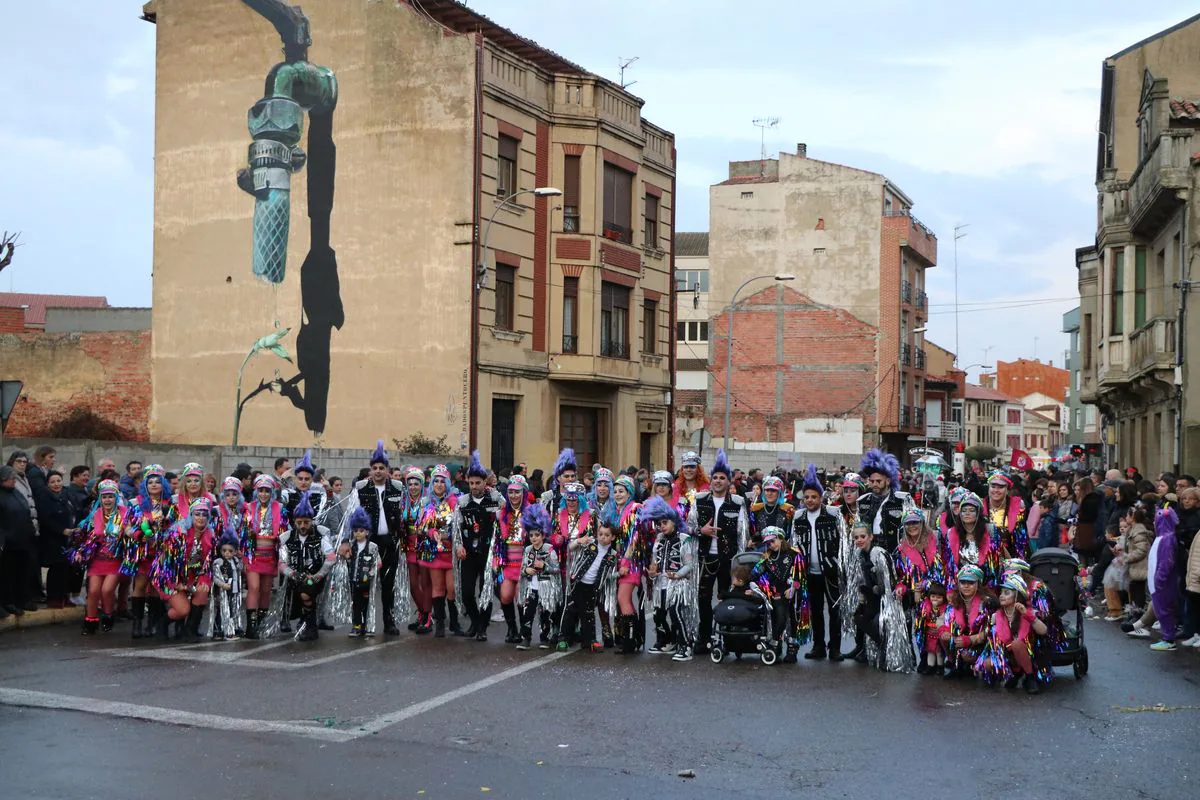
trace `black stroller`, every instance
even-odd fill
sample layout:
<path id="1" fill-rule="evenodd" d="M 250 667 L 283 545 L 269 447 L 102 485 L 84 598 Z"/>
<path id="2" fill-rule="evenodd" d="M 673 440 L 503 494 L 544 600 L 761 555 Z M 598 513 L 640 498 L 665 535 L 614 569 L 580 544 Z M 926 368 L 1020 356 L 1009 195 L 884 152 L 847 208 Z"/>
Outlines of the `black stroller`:
<path id="1" fill-rule="evenodd" d="M 776 662 L 778 654 L 772 647 L 771 632 L 772 607 L 770 601 L 756 593 L 745 597 L 736 596 L 719 602 L 713 612 L 713 632 L 710 648 L 710 658 L 713 663 L 721 663 L 727 654 L 732 653 L 739 661 L 745 653 L 757 653 L 764 665 L 770 666 Z M 756 552 L 744 552 L 734 557 L 733 566 L 743 565 L 754 566 L 762 556 Z"/>
<path id="2" fill-rule="evenodd" d="M 1056 649 L 1051 658 L 1052 666 L 1072 666 L 1076 679 L 1081 679 L 1088 671 L 1088 653 L 1084 637 L 1084 603 L 1079 587 L 1078 578 L 1080 565 L 1075 556 L 1067 550 L 1056 548 L 1045 548 L 1038 551 L 1028 559 L 1032 574 L 1047 586 L 1052 596 L 1053 613 L 1057 618 L 1064 644 L 1061 650 Z"/>

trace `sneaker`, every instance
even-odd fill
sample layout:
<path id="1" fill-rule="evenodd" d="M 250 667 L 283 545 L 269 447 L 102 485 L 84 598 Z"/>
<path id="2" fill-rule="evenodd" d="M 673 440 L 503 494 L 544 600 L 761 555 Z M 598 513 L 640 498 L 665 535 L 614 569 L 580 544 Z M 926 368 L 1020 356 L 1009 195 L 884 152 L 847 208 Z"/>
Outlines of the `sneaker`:
<path id="1" fill-rule="evenodd" d="M 679 662 L 684 662 L 691 661 L 693 657 L 688 648 L 684 647 L 677 652 L 672 656 L 672 661 Z"/>
<path id="2" fill-rule="evenodd" d="M 1185 641 L 1179 643 L 1182 647 L 1200 648 L 1200 634 L 1196 634 Z"/>
<path id="3" fill-rule="evenodd" d="M 527 638 L 518 643 L 517 642 L 515 649 L 521 651 L 529 650 L 531 645 L 531 640 Z"/>
<path id="4" fill-rule="evenodd" d="M 551 643 L 547 640 L 539 640 L 538 649 L 542 650 L 546 650 L 551 649 Z"/>
<path id="5" fill-rule="evenodd" d="M 651 654 L 662 654 L 664 651 L 664 647 L 656 643 L 646 651 Z"/>
<path id="6" fill-rule="evenodd" d="M 593 653 L 601 653 L 604 651 L 604 647 L 602 643 L 598 642 L 593 642 L 590 646 L 590 651 Z"/>
<path id="7" fill-rule="evenodd" d="M 1128 635 L 1135 638 L 1151 638 L 1151 632 L 1145 628 L 1135 625 L 1133 629 L 1127 633 Z"/>
<path id="8" fill-rule="evenodd" d="M 1124 622 L 1120 625 L 1122 632 L 1126 633 L 1130 633 L 1134 630 L 1136 622 L 1129 621 L 1131 622 Z"/>
<path id="9" fill-rule="evenodd" d="M 556 647 L 556 652 L 568 652 L 570 648 L 566 641 L 560 641 Z"/>
<path id="10" fill-rule="evenodd" d="M 1154 631 L 1158 631 L 1161 632 L 1161 622 L 1157 621 L 1153 623 L 1152 628 Z"/>
<path id="11" fill-rule="evenodd" d="M 1095 613 L 1092 607 L 1090 605 L 1085 608 L 1085 618 L 1091 619 L 1095 617 Z"/>
<path id="12" fill-rule="evenodd" d="M 1150 649 L 1154 651 L 1164 652 L 1165 651 L 1175 651 L 1177 648 L 1176 642 L 1163 640 L 1150 645 Z"/>
<path id="13" fill-rule="evenodd" d="M 1104 621 L 1109 622 L 1114 622 L 1122 620 L 1123 616 L 1119 614 L 1114 614 L 1110 613 L 1104 617 Z"/>

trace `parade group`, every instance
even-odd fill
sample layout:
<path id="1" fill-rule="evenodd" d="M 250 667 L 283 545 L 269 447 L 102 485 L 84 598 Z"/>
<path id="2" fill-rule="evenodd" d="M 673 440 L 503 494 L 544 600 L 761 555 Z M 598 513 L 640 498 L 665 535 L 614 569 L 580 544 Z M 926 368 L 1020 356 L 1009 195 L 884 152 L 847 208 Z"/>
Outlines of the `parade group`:
<path id="1" fill-rule="evenodd" d="M 896 457 L 873 449 L 835 485 L 824 486 L 814 466 L 790 488 L 777 476 L 767 476 L 749 497 L 732 491 L 733 472 L 722 450 L 706 472 L 697 453 L 686 453 L 677 472 L 655 471 L 641 488 L 631 476 L 594 466 L 582 481 L 572 450 L 561 451 L 545 491 L 537 497 L 522 474 L 513 474 L 497 491 L 497 479 L 473 453 L 461 492 L 446 466 L 394 468 L 380 442 L 362 476 L 338 497 L 312 480 L 316 470 L 307 452 L 284 486 L 272 474 L 257 475 L 247 502 L 243 476 L 230 476 L 214 491 L 206 491 L 200 464 L 185 465 L 174 494 L 162 466 L 146 465 L 136 498 L 126 498 L 114 479 L 97 483 L 95 504 L 69 538 L 68 561 L 86 572 L 85 635 L 112 630 L 118 586 L 128 583 L 136 639 L 264 639 L 284 632 L 303 642 L 343 625 L 353 638 L 401 631 L 486 640 L 495 600 L 503 613 L 506 644 L 547 649 L 653 653 L 686 662 L 717 644 L 713 602 L 738 597 L 761 602 L 768 634 L 764 644 L 785 663 L 796 663 L 801 646 L 813 642 L 804 659 L 855 660 L 889 671 L 981 680 L 1036 693 L 1053 678 L 1052 655 L 1062 642 L 1062 625 L 1047 587 L 1031 575 L 1024 503 L 1003 471 L 989 474 L 985 496 L 956 487 L 938 507 L 922 510 L 901 487 Z M 843 654 L 843 634 L 854 642 Z"/>

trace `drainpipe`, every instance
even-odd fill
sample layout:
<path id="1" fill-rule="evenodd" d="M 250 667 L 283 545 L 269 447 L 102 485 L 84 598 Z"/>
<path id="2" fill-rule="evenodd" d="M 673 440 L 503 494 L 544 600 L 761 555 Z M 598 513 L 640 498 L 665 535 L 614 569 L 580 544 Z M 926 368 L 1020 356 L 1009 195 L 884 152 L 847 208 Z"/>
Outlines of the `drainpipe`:
<path id="1" fill-rule="evenodd" d="M 473 145 L 472 217 L 473 223 L 473 244 L 470 250 L 470 261 L 467 276 L 471 306 L 469 352 L 469 412 L 468 451 L 478 449 L 478 414 L 479 392 L 478 385 L 479 335 L 479 294 L 477 282 L 476 265 L 481 262 L 480 253 L 480 234 L 481 220 L 480 203 L 482 156 L 482 137 L 483 37 L 478 31 L 475 35 L 476 43 L 475 87 L 475 107 Z M 489 448 L 488 458 L 489 464 L 494 457 Z"/>
<path id="2" fill-rule="evenodd" d="M 670 220 L 672 239 L 668 278 L 670 315 L 669 320 L 669 395 L 671 399 L 667 409 L 667 421 L 666 468 L 674 473 L 675 408 L 678 401 L 675 385 L 676 375 L 676 338 L 677 296 L 675 274 L 675 229 L 677 197 L 676 192 L 676 177 L 673 172 L 671 179 L 671 207 Z M 672 165 L 676 164 L 677 149 L 672 147 Z M 701 437 L 701 448 L 699 452 L 703 453 L 703 431 Z"/>
<path id="3" fill-rule="evenodd" d="M 1175 412 L 1175 449 L 1174 468 L 1175 474 L 1181 474 L 1183 464 L 1184 434 L 1184 381 L 1186 333 L 1185 329 L 1186 321 L 1187 299 L 1190 286 L 1189 276 L 1190 272 L 1190 204 L 1184 203 L 1180 255 L 1180 280 L 1177 285 L 1180 290 L 1180 297 L 1176 325 Z"/>

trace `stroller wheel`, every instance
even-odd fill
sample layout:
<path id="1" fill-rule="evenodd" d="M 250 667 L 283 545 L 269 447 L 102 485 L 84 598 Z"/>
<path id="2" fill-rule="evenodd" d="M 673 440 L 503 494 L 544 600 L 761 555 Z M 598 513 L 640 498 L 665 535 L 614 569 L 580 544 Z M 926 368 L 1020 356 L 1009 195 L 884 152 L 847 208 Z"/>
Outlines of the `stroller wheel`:
<path id="1" fill-rule="evenodd" d="M 1088 672 L 1088 652 L 1086 647 L 1080 649 L 1080 651 L 1073 665 L 1074 676 L 1079 680 L 1083 678 Z"/>
<path id="2" fill-rule="evenodd" d="M 776 663 L 777 657 L 776 651 L 772 649 L 763 649 L 760 655 L 761 660 L 764 665 L 770 666 Z"/>
<path id="3" fill-rule="evenodd" d="M 710 659 L 713 663 L 718 664 L 722 662 L 725 654 L 718 646 L 711 648 L 709 653 Z"/>

